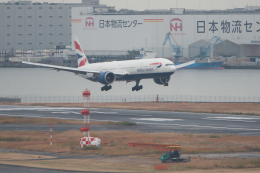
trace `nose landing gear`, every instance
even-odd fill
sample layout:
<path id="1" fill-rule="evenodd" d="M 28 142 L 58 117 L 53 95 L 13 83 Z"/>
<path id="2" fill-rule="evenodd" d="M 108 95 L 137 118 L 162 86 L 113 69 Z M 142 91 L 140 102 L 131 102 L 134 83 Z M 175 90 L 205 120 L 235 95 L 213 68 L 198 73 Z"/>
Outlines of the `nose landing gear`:
<path id="1" fill-rule="evenodd" d="M 134 90 L 138 91 L 144 88 L 143 87 L 141 84 L 139 87 L 140 80 L 138 80 L 137 79 L 136 84 L 133 88 L 132 86 L 132 91 L 136 91 Z"/>
<path id="2" fill-rule="evenodd" d="M 101 91 L 105 90 L 106 91 L 110 90 L 111 88 L 112 90 L 112 86 L 110 85 L 106 85 L 102 87 L 101 86 Z"/>

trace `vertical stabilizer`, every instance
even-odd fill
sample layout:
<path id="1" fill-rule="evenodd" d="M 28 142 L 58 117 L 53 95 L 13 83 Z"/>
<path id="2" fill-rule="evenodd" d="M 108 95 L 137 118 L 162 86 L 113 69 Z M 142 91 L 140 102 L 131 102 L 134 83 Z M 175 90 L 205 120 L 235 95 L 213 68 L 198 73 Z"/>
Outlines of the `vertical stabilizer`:
<path id="1" fill-rule="evenodd" d="M 143 58 L 144 54 L 144 50 L 143 47 L 140 51 L 140 58 Z"/>
<path id="2" fill-rule="evenodd" d="M 78 67 L 85 66 L 83 65 L 89 64 L 89 63 L 81 46 L 80 45 L 80 44 L 77 37 L 75 35 L 74 40 L 74 45 L 77 57 Z"/>

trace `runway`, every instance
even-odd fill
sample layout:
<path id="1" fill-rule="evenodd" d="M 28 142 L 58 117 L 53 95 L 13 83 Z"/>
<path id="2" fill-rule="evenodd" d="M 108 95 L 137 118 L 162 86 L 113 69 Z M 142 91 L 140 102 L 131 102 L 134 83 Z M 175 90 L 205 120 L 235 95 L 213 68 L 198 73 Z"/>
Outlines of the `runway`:
<path id="1" fill-rule="evenodd" d="M 216 133 L 246 135 L 260 136 L 260 116 L 238 115 L 219 114 L 199 113 L 176 112 L 158 111 L 132 110 L 118 109 L 93 108 L 91 110 L 91 121 L 128 121 L 137 123 L 139 125 L 130 127 L 126 126 L 108 125 L 91 125 L 91 130 L 138 130 L 144 132 L 179 132 L 184 133 L 188 132 L 197 133 Z M 0 105 L 0 116 L 13 116 L 33 118 L 45 118 L 66 119 L 76 120 L 80 121 L 83 118 L 80 112 L 81 108 L 46 107 L 36 106 L 32 106 Z M 49 131 L 49 125 L 17 124 L 1 124 L 0 130 L 30 130 Z M 64 131 L 74 129 L 79 130 L 80 125 L 55 125 L 53 128 L 54 131 Z"/>

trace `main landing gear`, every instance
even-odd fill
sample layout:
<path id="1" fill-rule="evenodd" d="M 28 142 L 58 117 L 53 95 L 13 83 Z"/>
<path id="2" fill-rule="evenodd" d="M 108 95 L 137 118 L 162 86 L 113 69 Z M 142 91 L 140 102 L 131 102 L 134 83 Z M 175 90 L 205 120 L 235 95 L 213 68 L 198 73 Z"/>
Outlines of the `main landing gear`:
<path id="1" fill-rule="evenodd" d="M 105 90 L 106 91 L 110 90 L 112 87 L 111 85 L 106 85 L 102 87 L 101 86 L 101 91 Z"/>
<path id="2" fill-rule="evenodd" d="M 136 91 L 134 90 L 138 91 L 144 88 L 143 87 L 141 84 L 139 87 L 139 84 L 140 80 L 137 80 L 136 82 L 136 86 L 132 87 L 132 91 Z"/>

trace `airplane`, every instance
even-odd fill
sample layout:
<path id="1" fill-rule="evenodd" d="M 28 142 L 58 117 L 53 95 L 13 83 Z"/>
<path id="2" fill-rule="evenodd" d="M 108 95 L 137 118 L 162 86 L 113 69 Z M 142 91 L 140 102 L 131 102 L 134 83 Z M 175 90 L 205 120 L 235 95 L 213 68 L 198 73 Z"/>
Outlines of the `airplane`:
<path id="1" fill-rule="evenodd" d="M 90 64 L 81 46 L 77 37 L 75 35 L 74 40 L 75 49 L 77 56 L 78 68 L 74 68 L 70 67 L 60 66 L 44 64 L 21 61 L 25 64 L 44 67 L 52 69 L 59 71 L 65 71 L 72 72 L 88 80 L 95 82 L 99 82 L 104 85 L 101 89 L 101 91 L 107 91 L 112 88 L 111 84 L 116 81 L 124 81 L 129 82 L 136 81 L 136 86 L 132 87 L 132 91 L 138 91 L 143 89 L 143 85 L 139 85 L 141 79 L 147 79 L 152 78 L 156 84 L 167 86 L 170 80 L 171 75 L 178 69 L 192 64 L 196 62 L 194 60 L 189 62 L 178 65 L 174 65 L 173 61 L 163 58 L 141 59 L 133 60 L 117 61 L 98 63 L 94 63 Z"/>

